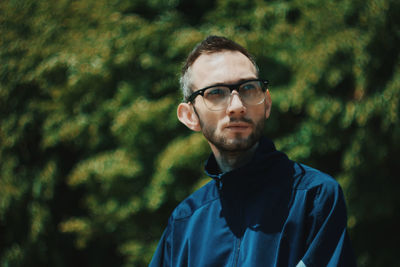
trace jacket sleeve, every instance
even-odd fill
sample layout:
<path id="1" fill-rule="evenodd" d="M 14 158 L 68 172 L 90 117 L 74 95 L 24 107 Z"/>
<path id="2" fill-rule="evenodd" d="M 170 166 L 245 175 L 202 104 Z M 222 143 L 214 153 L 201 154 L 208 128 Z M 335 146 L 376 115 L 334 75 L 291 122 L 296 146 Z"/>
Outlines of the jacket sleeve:
<path id="1" fill-rule="evenodd" d="M 170 225 L 169 223 L 163 234 L 159 242 L 155 252 L 151 261 L 149 265 L 149 267 L 171 267 L 171 253 L 170 232 Z"/>
<path id="2" fill-rule="evenodd" d="M 337 267 L 335 266 L 345 267 L 349 266 L 352 267 L 356 265 L 354 256 L 347 231 L 347 218 L 345 202 L 343 193 L 338 183 L 334 181 L 319 186 L 309 213 L 308 228 L 309 229 L 306 241 L 306 250 L 304 255 L 298 266 L 305 266 L 307 267 L 320 266 Z"/>

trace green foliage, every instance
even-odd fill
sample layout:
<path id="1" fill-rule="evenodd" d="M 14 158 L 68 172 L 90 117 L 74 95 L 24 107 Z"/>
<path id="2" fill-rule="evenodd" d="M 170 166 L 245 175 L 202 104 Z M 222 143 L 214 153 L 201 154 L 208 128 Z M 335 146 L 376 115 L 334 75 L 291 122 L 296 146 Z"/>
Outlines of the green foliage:
<path id="1" fill-rule="evenodd" d="M 207 181 L 202 171 L 203 162 L 209 153 L 208 145 L 199 133 L 192 133 L 176 120 L 176 106 L 181 98 L 178 88 L 178 76 L 181 64 L 194 45 L 210 33 L 230 37 L 248 48 L 257 57 L 262 77 L 270 80 L 273 103 L 272 114 L 266 125 L 266 135 L 275 140 L 278 147 L 294 159 L 311 165 L 335 176 L 343 186 L 349 206 L 349 227 L 360 266 L 396 266 L 400 264 L 397 256 L 395 234 L 400 220 L 398 210 L 400 202 L 397 191 L 397 154 L 400 149 L 399 107 L 400 89 L 399 45 L 400 5 L 396 0 L 338 1 L 297 0 L 291 1 L 240 1 L 236 0 L 202 1 L 119 0 L 49 1 L 9 0 L 0 3 L 0 266 L 70 266 L 79 262 L 86 266 L 147 266 L 170 213 L 177 203 Z"/>

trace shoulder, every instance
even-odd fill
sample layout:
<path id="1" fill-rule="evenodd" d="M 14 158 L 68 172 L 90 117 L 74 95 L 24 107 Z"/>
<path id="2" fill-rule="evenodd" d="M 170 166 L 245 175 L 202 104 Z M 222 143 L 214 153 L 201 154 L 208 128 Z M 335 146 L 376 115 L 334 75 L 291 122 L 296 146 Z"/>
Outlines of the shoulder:
<path id="1" fill-rule="evenodd" d="M 294 163 L 294 176 L 295 186 L 297 190 L 307 190 L 307 191 L 311 190 L 316 191 L 314 190 L 320 191 L 322 190 L 334 193 L 342 190 L 341 189 L 339 183 L 331 176 L 314 168 L 308 166 L 303 164 L 298 163 Z"/>
<path id="2" fill-rule="evenodd" d="M 193 193 L 188 197 L 181 202 L 173 211 L 170 220 L 178 220 L 183 219 L 189 217 L 198 210 L 206 206 L 219 198 L 218 190 L 215 182 L 216 181 L 212 180 Z"/>
<path id="3" fill-rule="evenodd" d="M 334 213 L 338 220 L 342 223 L 346 221 L 346 208 L 344 195 L 340 185 L 334 178 L 327 174 L 305 165 L 296 163 L 295 166 L 295 172 L 297 175 L 295 178 L 295 186 L 296 194 L 299 198 L 305 205 L 307 212 L 310 216 L 315 218 L 319 221 L 323 221 L 330 214 Z"/>

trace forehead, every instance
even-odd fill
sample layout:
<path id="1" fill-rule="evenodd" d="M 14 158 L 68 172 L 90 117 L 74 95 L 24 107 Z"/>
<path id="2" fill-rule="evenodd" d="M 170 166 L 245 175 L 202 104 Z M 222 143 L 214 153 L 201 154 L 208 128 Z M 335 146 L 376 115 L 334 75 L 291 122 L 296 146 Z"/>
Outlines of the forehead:
<path id="1" fill-rule="evenodd" d="M 246 56 L 239 52 L 235 51 L 224 51 L 210 54 L 203 54 L 191 65 L 192 78 L 192 82 L 194 86 L 194 90 L 200 89 L 218 83 L 234 83 L 240 80 L 245 79 L 257 78 L 256 69 L 250 60 Z"/>

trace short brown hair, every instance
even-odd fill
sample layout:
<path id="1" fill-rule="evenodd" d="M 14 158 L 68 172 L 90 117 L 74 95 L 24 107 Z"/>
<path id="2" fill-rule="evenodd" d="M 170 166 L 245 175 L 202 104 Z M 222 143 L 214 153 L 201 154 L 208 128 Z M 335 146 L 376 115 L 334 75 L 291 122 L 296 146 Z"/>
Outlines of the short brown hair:
<path id="1" fill-rule="evenodd" d="M 183 67 L 181 71 L 180 83 L 184 99 L 185 102 L 192 92 L 191 88 L 191 83 L 189 70 L 193 63 L 203 54 L 210 54 L 219 52 L 224 51 L 237 51 L 241 53 L 247 57 L 252 63 L 256 69 L 258 74 L 258 67 L 253 56 L 243 47 L 235 42 L 225 37 L 219 36 L 214 36 L 212 35 L 205 38 L 202 42 L 198 43 L 190 53 L 187 58 Z"/>

